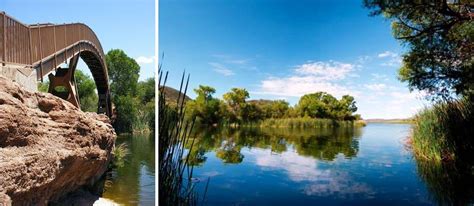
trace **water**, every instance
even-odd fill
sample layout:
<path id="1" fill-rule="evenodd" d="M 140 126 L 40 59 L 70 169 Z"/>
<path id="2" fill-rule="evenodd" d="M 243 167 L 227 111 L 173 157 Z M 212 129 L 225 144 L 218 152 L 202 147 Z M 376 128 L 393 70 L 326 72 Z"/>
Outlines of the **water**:
<path id="1" fill-rule="evenodd" d="M 302 130 L 278 129 L 249 129 L 210 131 L 198 131 L 195 145 L 199 148 L 192 153 L 191 160 L 194 167 L 194 177 L 198 178 L 197 190 L 202 196 L 205 191 L 206 180 L 210 178 L 205 201 L 206 205 L 349 205 L 431 205 L 436 203 L 437 194 L 432 190 L 428 190 L 425 182 L 418 173 L 417 163 L 404 143 L 410 131 L 410 124 L 380 124 L 372 123 L 363 128 L 351 129 L 306 129 Z"/>
<path id="2" fill-rule="evenodd" d="M 153 135 L 127 135 L 117 137 L 116 145 L 123 143 L 127 144 L 129 152 L 124 162 L 123 166 L 113 169 L 109 175 L 109 180 L 107 180 L 103 197 L 124 205 L 155 205 L 155 148 L 154 143 L 155 143 Z"/>

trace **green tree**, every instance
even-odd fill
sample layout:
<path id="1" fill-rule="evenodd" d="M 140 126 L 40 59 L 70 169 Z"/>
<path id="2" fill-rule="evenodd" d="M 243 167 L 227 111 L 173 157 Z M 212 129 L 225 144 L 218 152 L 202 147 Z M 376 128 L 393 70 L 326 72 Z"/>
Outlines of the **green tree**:
<path id="1" fill-rule="evenodd" d="M 223 95 L 223 97 L 228 106 L 228 110 L 229 110 L 228 114 L 229 122 L 234 122 L 238 123 L 242 122 L 243 118 L 242 117 L 242 109 L 245 105 L 246 103 L 246 99 L 249 98 L 249 94 L 247 90 L 242 88 L 232 88 L 231 91 Z"/>
<path id="2" fill-rule="evenodd" d="M 330 94 L 323 92 L 315 92 L 317 93 L 307 94 L 301 97 L 296 108 L 297 111 L 300 116 L 308 116 L 314 118 L 325 118 L 343 120 L 354 120 L 355 118 L 352 114 L 357 111 L 356 103 L 353 97 L 349 95 L 345 95 L 339 100 L 338 100 Z"/>
<path id="3" fill-rule="evenodd" d="M 137 112 L 137 121 L 134 125 L 134 130 L 138 130 L 145 131 L 153 130 L 154 132 L 155 126 L 155 78 L 149 78 L 144 81 L 138 82 L 138 91 L 137 93 L 140 107 L 138 107 Z"/>
<path id="4" fill-rule="evenodd" d="M 77 87 L 81 110 L 84 111 L 93 112 L 97 112 L 98 104 L 98 97 L 96 89 L 96 86 L 95 82 L 91 77 L 80 70 L 76 70 L 74 75 Z"/>
<path id="5" fill-rule="evenodd" d="M 154 101 L 155 97 L 155 79 L 153 78 L 149 78 L 144 81 L 140 81 L 137 86 L 138 88 L 138 94 L 137 94 L 139 97 L 141 102 L 147 103 L 148 102 Z"/>
<path id="6" fill-rule="evenodd" d="M 253 103 L 247 103 L 246 105 L 245 103 L 241 109 L 241 115 L 242 121 L 247 122 L 255 122 L 260 120 L 264 118 L 262 110 L 257 104 Z"/>
<path id="7" fill-rule="evenodd" d="M 336 98 L 329 94 L 325 92 L 315 92 L 317 93 L 307 94 L 301 97 L 299 101 L 297 106 L 297 110 L 300 116 L 308 116 L 314 118 L 331 118 L 333 110 L 332 107 L 338 103 Z"/>
<path id="8" fill-rule="evenodd" d="M 135 96 L 136 94 L 140 67 L 137 63 L 133 58 L 127 56 L 123 50 L 117 49 L 113 49 L 108 52 L 106 56 L 111 92 L 111 93 L 114 98 L 118 98 L 120 96 L 125 96 L 130 95 Z"/>
<path id="9" fill-rule="evenodd" d="M 116 109 L 115 110 L 116 114 L 116 118 L 114 123 L 113 124 L 114 127 L 117 131 L 122 132 L 133 132 L 133 127 L 135 123 L 137 120 L 138 112 L 137 107 L 138 101 L 133 97 L 129 95 L 125 96 L 118 96 L 114 98 L 115 100 L 114 104 L 116 105 Z"/>
<path id="10" fill-rule="evenodd" d="M 191 117 L 198 117 L 202 124 L 215 124 L 220 122 L 222 118 L 221 107 L 221 100 L 217 99 L 212 96 L 215 92 L 214 88 L 207 86 L 200 85 L 198 88 L 194 89 L 195 93 L 198 95 L 196 99 L 191 101 L 187 102 L 186 106 L 186 110 Z"/>
<path id="11" fill-rule="evenodd" d="M 351 114 L 357 111 L 358 107 L 357 109 L 356 103 L 353 96 L 348 95 L 344 95 L 339 101 L 338 109 L 337 111 L 337 115 L 336 115 L 338 119 L 349 120 L 354 120 L 357 118 Z"/>
<path id="12" fill-rule="evenodd" d="M 381 15 L 392 21 L 392 27 L 393 35 L 403 44 L 407 46 L 407 51 L 403 56 L 403 65 L 399 71 L 399 80 L 408 83 L 410 89 L 415 89 L 427 91 L 433 99 L 450 99 L 454 94 L 464 96 L 472 96 L 474 89 L 474 23 L 472 16 L 474 5 L 471 0 L 465 0 L 451 1 L 443 0 L 421 1 L 377 0 L 364 0 L 365 6 L 371 10 L 371 15 Z"/>
<path id="13" fill-rule="evenodd" d="M 137 107 L 140 107 L 140 102 L 135 99 L 136 95 L 138 94 L 137 89 L 140 67 L 133 58 L 127 56 L 124 51 L 117 49 L 113 49 L 108 52 L 106 56 L 112 100 L 116 108 L 116 119 L 112 126 L 119 132 L 133 132 L 133 126 L 137 119 L 138 111 Z"/>

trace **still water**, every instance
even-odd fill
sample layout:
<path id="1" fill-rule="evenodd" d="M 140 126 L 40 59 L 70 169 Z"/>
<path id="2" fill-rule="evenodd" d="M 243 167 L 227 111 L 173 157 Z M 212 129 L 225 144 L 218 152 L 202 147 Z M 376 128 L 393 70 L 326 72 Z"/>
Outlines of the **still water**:
<path id="1" fill-rule="evenodd" d="M 410 132 L 410 124 L 382 124 L 372 123 L 363 128 L 337 129 L 232 129 L 196 132 L 195 148 L 191 154 L 191 161 L 194 166 L 194 177 L 198 179 L 197 190 L 201 197 L 205 194 L 204 205 L 362 205 L 429 205 L 438 204 L 437 200 L 447 198 L 437 193 L 436 183 L 426 182 L 431 174 L 419 174 L 419 166 L 404 142 Z M 441 188 L 449 189 L 449 184 L 440 184 Z M 209 185 L 206 192 L 206 182 L 210 178 Z"/>
<path id="2" fill-rule="evenodd" d="M 103 197 L 112 200 L 117 203 L 124 205 L 155 205 L 155 148 L 153 135 L 126 135 L 117 137 L 116 146 L 124 142 L 127 146 L 129 154 L 128 154 L 120 167 L 115 168 L 110 172 L 106 182 Z"/>

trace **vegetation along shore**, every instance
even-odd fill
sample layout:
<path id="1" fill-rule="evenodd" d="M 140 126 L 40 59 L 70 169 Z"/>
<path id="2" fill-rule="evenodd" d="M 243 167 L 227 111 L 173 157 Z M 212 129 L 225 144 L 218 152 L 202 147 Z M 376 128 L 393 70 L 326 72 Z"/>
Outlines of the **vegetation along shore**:
<path id="1" fill-rule="evenodd" d="M 295 106 L 290 106 L 288 102 L 284 100 L 248 100 L 250 96 L 247 90 L 243 88 L 233 88 L 228 92 L 224 94 L 222 100 L 213 96 L 215 93 L 215 88 L 208 86 L 201 85 L 194 90 L 197 96 L 195 100 L 187 100 L 186 109 L 188 118 L 195 118 L 200 125 L 223 126 L 230 126 L 234 127 L 245 126 L 270 127 L 309 128 L 319 128 L 349 126 L 364 126 L 365 122 L 361 120 L 361 116 L 355 113 L 357 109 L 355 98 L 349 95 L 345 95 L 338 99 L 326 92 L 316 92 L 302 96 L 299 101 Z"/>

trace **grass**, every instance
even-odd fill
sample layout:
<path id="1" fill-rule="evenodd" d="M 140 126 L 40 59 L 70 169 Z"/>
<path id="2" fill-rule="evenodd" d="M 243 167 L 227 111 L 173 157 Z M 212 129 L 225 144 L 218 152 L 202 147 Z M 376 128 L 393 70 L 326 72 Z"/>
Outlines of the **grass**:
<path id="1" fill-rule="evenodd" d="M 281 128 L 326 128 L 343 127 L 362 126 L 366 126 L 365 122 L 360 120 L 356 121 L 342 121 L 327 119 L 318 119 L 306 117 L 300 117 L 296 118 L 291 118 L 273 119 L 275 118 L 266 119 L 255 125 L 260 127 Z"/>
<path id="2" fill-rule="evenodd" d="M 125 159 L 126 157 L 129 153 L 128 147 L 126 143 L 122 143 L 117 146 L 115 146 L 112 152 L 113 156 L 112 166 L 119 167 L 123 167 L 125 162 Z"/>
<path id="3" fill-rule="evenodd" d="M 165 92 L 165 86 L 168 73 L 163 74 L 160 64 L 159 71 L 159 75 L 158 86 L 159 90 L 158 133 L 158 141 L 159 149 L 158 153 L 159 169 L 158 173 L 159 177 L 159 195 L 158 199 L 160 205 L 198 205 L 199 196 L 194 190 L 195 185 L 192 180 L 193 172 L 193 168 L 189 163 L 189 156 L 187 152 L 193 150 L 194 138 L 191 140 L 190 136 L 195 120 L 193 119 L 189 120 L 185 119 L 185 105 L 186 95 L 189 79 L 189 74 L 184 85 L 184 72 L 181 81 L 181 85 L 179 90 L 176 94 L 175 101 L 176 106 L 171 106 Z M 191 145 L 186 152 L 185 145 Z M 202 201 L 204 202 L 205 193 Z"/>
<path id="4" fill-rule="evenodd" d="M 436 104 L 430 108 L 425 109 L 415 116 L 411 142 L 414 153 L 418 158 L 437 164 L 459 160 L 468 160 L 472 159 L 471 155 L 474 150 L 473 130 L 474 126 L 473 102 L 466 99 L 449 102 L 445 102 Z"/>

